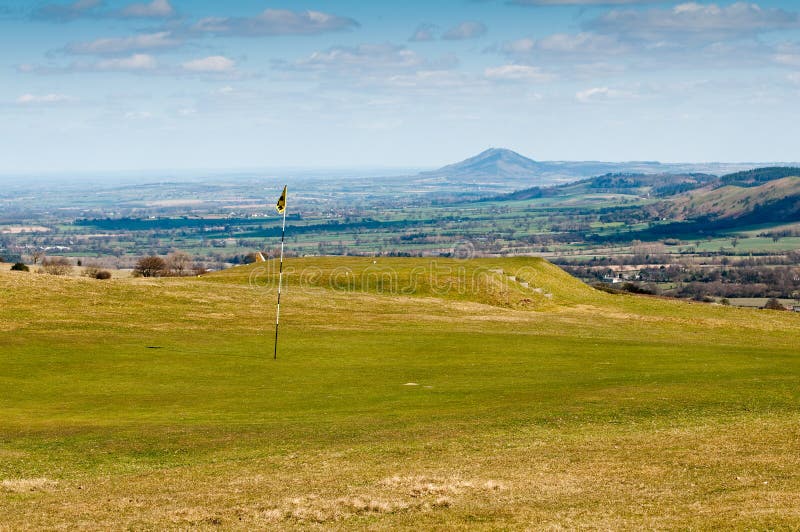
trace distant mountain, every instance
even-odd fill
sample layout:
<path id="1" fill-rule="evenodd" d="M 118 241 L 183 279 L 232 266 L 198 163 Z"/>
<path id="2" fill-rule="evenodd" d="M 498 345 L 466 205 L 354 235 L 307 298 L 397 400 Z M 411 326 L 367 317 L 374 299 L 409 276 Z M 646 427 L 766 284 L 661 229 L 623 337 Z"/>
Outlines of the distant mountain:
<path id="1" fill-rule="evenodd" d="M 528 179 L 532 182 L 536 180 L 545 168 L 540 163 L 507 149 L 491 148 L 475 156 L 454 164 L 449 165 L 434 171 L 421 173 L 418 177 L 443 178 L 449 180 L 485 181 L 499 180 L 503 181 L 507 180 Z"/>
<path id="2" fill-rule="evenodd" d="M 491 148 L 475 156 L 460 162 L 405 178 L 407 183 L 416 184 L 423 190 L 434 188 L 451 192 L 463 193 L 470 196 L 482 195 L 486 198 L 486 192 L 493 192 L 497 194 L 510 193 L 517 190 L 563 184 L 602 175 L 629 174 L 640 176 L 655 174 L 667 175 L 712 174 L 720 175 L 755 168 L 757 164 L 743 163 L 739 164 L 717 163 L 693 164 L 674 163 L 666 164 L 653 161 L 606 162 L 596 161 L 539 161 L 524 156 L 509 149 Z"/>

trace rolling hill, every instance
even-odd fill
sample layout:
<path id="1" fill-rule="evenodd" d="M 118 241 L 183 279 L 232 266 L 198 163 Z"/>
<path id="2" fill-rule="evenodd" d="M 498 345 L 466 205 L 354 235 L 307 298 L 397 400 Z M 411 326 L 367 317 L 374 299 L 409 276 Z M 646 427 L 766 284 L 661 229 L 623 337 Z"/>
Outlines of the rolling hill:
<path id="1" fill-rule="evenodd" d="M 678 220 L 698 219 L 739 221 L 744 224 L 754 223 L 787 222 L 800 220 L 800 176 L 782 178 L 758 184 L 753 183 L 747 186 L 725 185 L 715 188 L 698 190 L 680 196 L 662 207 L 661 213 Z"/>
<path id="2" fill-rule="evenodd" d="M 524 200 L 545 197 L 566 197 L 584 194 L 622 194 L 638 196 L 651 196 L 659 197 L 668 196 L 702 187 L 717 181 L 717 177 L 713 175 L 700 173 L 678 174 L 657 173 L 653 174 L 629 173 L 610 173 L 598 176 L 552 187 L 534 187 L 487 199 L 487 201 Z"/>
<path id="3" fill-rule="evenodd" d="M 620 212 L 626 209 L 637 219 L 655 222 L 655 226 L 631 233 L 612 235 L 611 239 L 641 239 L 648 240 L 673 237 L 683 237 L 758 224 L 800 222 L 800 168 L 788 167 L 764 167 L 718 177 L 710 174 L 698 173 L 670 174 L 666 173 L 650 174 L 613 173 L 551 187 L 534 187 L 483 199 L 490 202 L 517 201 L 545 198 L 554 198 L 560 201 L 584 197 L 603 197 L 610 194 L 629 196 L 648 202 L 632 211 L 629 206 L 619 205 Z M 611 213 L 617 207 L 613 205 L 605 208 Z"/>
<path id="4" fill-rule="evenodd" d="M 782 179 L 786 177 L 800 176 L 800 168 L 794 167 L 764 167 L 746 171 L 738 172 L 726 175 L 720 178 L 720 186 L 728 186 L 751 187 Z"/>
<path id="5" fill-rule="evenodd" d="M 796 446 L 800 433 L 800 359 L 797 352 L 800 316 L 786 312 L 756 311 L 596 292 L 543 260 L 522 258 L 469 261 L 347 258 L 287 260 L 279 360 L 272 361 L 276 269 L 271 261 L 194 278 L 93 280 L 1 271 L 0 284 L 0 527 L 11 530 L 80 529 L 417 529 L 641 528 L 797 528 L 800 467 Z"/>

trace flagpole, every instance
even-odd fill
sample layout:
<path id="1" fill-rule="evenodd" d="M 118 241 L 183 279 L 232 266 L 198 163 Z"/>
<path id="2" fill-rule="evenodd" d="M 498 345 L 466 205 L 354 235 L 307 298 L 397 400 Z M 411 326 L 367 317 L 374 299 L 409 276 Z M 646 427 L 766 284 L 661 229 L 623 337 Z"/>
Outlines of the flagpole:
<path id="1" fill-rule="evenodd" d="M 287 206 L 284 206 L 283 213 L 283 219 L 281 241 L 280 263 L 279 270 L 279 282 L 277 300 L 276 323 L 274 350 L 274 360 L 277 360 L 278 330 L 279 332 L 280 304 L 281 299 L 282 277 L 284 249 L 284 242 L 285 236 L 286 216 Z"/>

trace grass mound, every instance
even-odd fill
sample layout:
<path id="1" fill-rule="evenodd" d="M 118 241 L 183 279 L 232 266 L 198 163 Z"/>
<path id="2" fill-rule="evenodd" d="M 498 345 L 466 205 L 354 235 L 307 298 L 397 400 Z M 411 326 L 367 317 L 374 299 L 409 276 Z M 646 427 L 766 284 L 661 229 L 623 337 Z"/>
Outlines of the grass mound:
<path id="1" fill-rule="evenodd" d="M 338 257 L 287 259 L 284 270 L 284 286 L 302 288 L 319 288 L 341 293 L 365 293 L 389 296 L 429 297 L 460 301 L 468 301 L 509 308 L 537 310 L 551 309 L 559 305 L 565 305 L 597 300 L 600 295 L 593 289 L 541 258 L 475 259 L 470 260 L 403 258 L 365 258 Z M 204 276 L 204 280 L 276 289 L 278 280 L 278 261 L 272 261 L 244 266 Z"/>

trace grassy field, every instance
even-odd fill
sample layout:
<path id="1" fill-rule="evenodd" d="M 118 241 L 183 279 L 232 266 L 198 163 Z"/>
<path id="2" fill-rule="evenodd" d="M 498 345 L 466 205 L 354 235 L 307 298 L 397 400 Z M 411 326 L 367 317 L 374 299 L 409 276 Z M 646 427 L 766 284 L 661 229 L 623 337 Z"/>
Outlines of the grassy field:
<path id="1" fill-rule="evenodd" d="M 275 290 L 273 265 L 254 265 L 191 279 L 118 279 L 104 281 L 0 271 L 0 529 L 252 529 L 323 528 L 354 529 L 690 528 L 793 529 L 800 527 L 800 348 L 800 315 L 597 293 L 540 259 L 457 260 L 318 258 L 290 261 L 284 300 L 279 360 L 272 361 Z"/>

